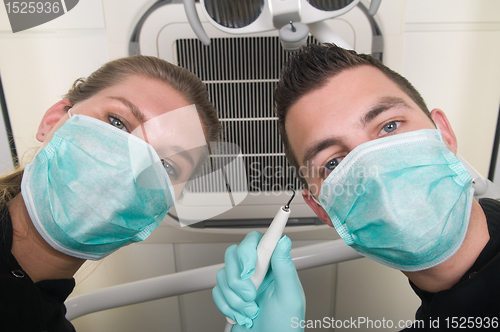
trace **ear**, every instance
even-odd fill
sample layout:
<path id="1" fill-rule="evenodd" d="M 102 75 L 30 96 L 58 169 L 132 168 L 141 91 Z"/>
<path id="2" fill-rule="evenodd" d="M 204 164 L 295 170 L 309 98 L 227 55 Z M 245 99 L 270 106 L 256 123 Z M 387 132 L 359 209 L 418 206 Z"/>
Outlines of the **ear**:
<path id="1" fill-rule="evenodd" d="M 63 99 L 57 103 L 47 110 L 39 126 L 36 138 L 38 141 L 43 142 L 56 123 L 65 115 L 67 114 L 67 110 L 72 107 L 71 102 L 67 99 Z"/>
<path id="2" fill-rule="evenodd" d="M 433 109 L 431 113 L 431 117 L 438 126 L 442 133 L 443 138 L 448 144 L 450 149 L 456 154 L 457 152 L 457 140 L 452 128 L 445 114 L 442 110 L 438 109 Z"/>
<path id="3" fill-rule="evenodd" d="M 307 189 L 303 189 L 302 193 L 304 201 L 307 203 L 314 212 L 320 219 L 323 222 L 328 225 L 333 227 L 333 226 L 330 219 L 328 215 L 322 207 L 316 203 L 313 198 L 311 192 Z"/>

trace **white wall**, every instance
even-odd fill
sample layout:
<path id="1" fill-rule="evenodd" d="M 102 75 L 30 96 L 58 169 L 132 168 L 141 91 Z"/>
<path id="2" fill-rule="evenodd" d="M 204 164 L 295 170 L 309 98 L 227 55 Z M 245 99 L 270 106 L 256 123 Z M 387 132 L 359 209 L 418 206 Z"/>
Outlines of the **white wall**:
<path id="1" fill-rule="evenodd" d="M 5 125 L 4 117 L 2 115 L 2 108 L 0 104 L 0 174 L 11 170 L 14 168 L 13 161 L 11 156 L 11 152 L 9 143 L 9 139 L 7 133 Z"/>
<path id="2" fill-rule="evenodd" d="M 0 6 L 0 68 L 7 105 L 17 151 L 19 156 L 25 163 L 31 161 L 34 149 L 40 145 L 35 138 L 36 131 L 45 111 L 62 98 L 71 86 L 75 79 L 87 75 L 109 60 L 105 26 L 101 0 L 86 0 L 80 2 L 75 8 L 59 18 L 34 28 L 13 34 L 10 27 L 6 11 L 4 6 Z"/>
<path id="3" fill-rule="evenodd" d="M 483 177 L 487 177 L 489 168 L 500 103 L 500 25 L 500 2 L 495 0 L 439 0 L 408 0 L 407 3 L 402 74 L 409 79 L 420 92 L 426 101 L 429 109 L 438 108 L 442 109 L 448 117 L 458 139 L 458 151 Z"/>

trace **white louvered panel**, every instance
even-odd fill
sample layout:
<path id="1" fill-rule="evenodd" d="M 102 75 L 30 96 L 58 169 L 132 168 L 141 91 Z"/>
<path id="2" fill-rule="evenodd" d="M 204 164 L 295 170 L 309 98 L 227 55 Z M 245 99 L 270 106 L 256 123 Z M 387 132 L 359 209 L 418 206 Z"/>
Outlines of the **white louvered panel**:
<path id="1" fill-rule="evenodd" d="M 280 191 L 291 187 L 300 188 L 300 184 L 289 167 L 285 157 L 278 130 L 277 119 L 273 111 L 273 94 L 274 86 L 279 78 L 280 71 L 289 54 L 282 49 L 278 37 L 268 36 L 248 37 L 216 38 L 211 39 L 211 46 L 205 46 L 196 39 L 180 39 L 176 41 L 178 65 L 186 68 L 201 78 L 207 86 L 210 99 L 218 110 L 223 129 L 221 139 L 236 144 L 241 148 L 247 173 L 248 188 L 250 192 L 269 191 L 273 189 Z M 202 191 L 211 185 L 199 183 L 196 188 Z M 315 42 L 311 36 L 309 42 Z"/>

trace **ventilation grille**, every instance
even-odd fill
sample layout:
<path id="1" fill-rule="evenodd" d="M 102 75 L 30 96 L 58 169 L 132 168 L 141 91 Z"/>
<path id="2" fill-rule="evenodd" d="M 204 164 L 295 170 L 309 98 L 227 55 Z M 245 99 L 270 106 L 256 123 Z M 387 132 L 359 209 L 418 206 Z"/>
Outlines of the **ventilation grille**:
<path id="1" fill-rule="evenodd" d="M 274 87 L 279 78 L 280 70 L 288 58 L 290 53 L 283 50 L 278 37 L 262 37 L 211 38 L 211 46 L 205 46 L 197 39 L 180 39 L 176 41 L 178 65 L 186 68 L 202 79 L 206 85 L 212 102 L 219 113 L 223 129 L 221 139 L 236 144 L 241 148 L 245 165 L 249 192 L 273 191 L 277 192 L 301 187 L 300 183 L 286 160 L 278 130 L 277 118 L 273 111 L 273 93 Z M 317 43 L 313 38 L 309 37 L 308 43 Z"/>

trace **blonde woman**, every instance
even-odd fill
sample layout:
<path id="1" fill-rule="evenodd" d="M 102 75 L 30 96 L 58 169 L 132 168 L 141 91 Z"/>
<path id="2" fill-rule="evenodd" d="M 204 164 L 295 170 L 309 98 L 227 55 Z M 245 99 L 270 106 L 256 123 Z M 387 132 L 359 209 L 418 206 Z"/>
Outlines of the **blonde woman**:
<path id="1" fill-rule="evenodd" d="M 75 286 L 73 276 L 86 259 L 98 260 L 125 245 L 145 239 L 160 222 L 173 204 L 177 192 L 174 188 L 190 177 L 201 157 L 200 153 L 183 143 L 193 141 L 198 134 L 204 142 L 217 140 L 220 126 L 215 109 L 209 101 L 205 87 L 198 78 L 186 70 L 154 57 L 134 56 L 109 62 L 86 78 L 77 80 L 64 98 L 46 111 L 35 137 L 43 144 L 32 163 L 0 178 L 0 291 L 1 295 L 0 326 L 2 331 L 74 331 L 73 326 L 65 318 L 64 302 Z M 177 153 L 165 153 L 166 145 Z M 154 119 L 168 119 L 158 122 Z"/>

